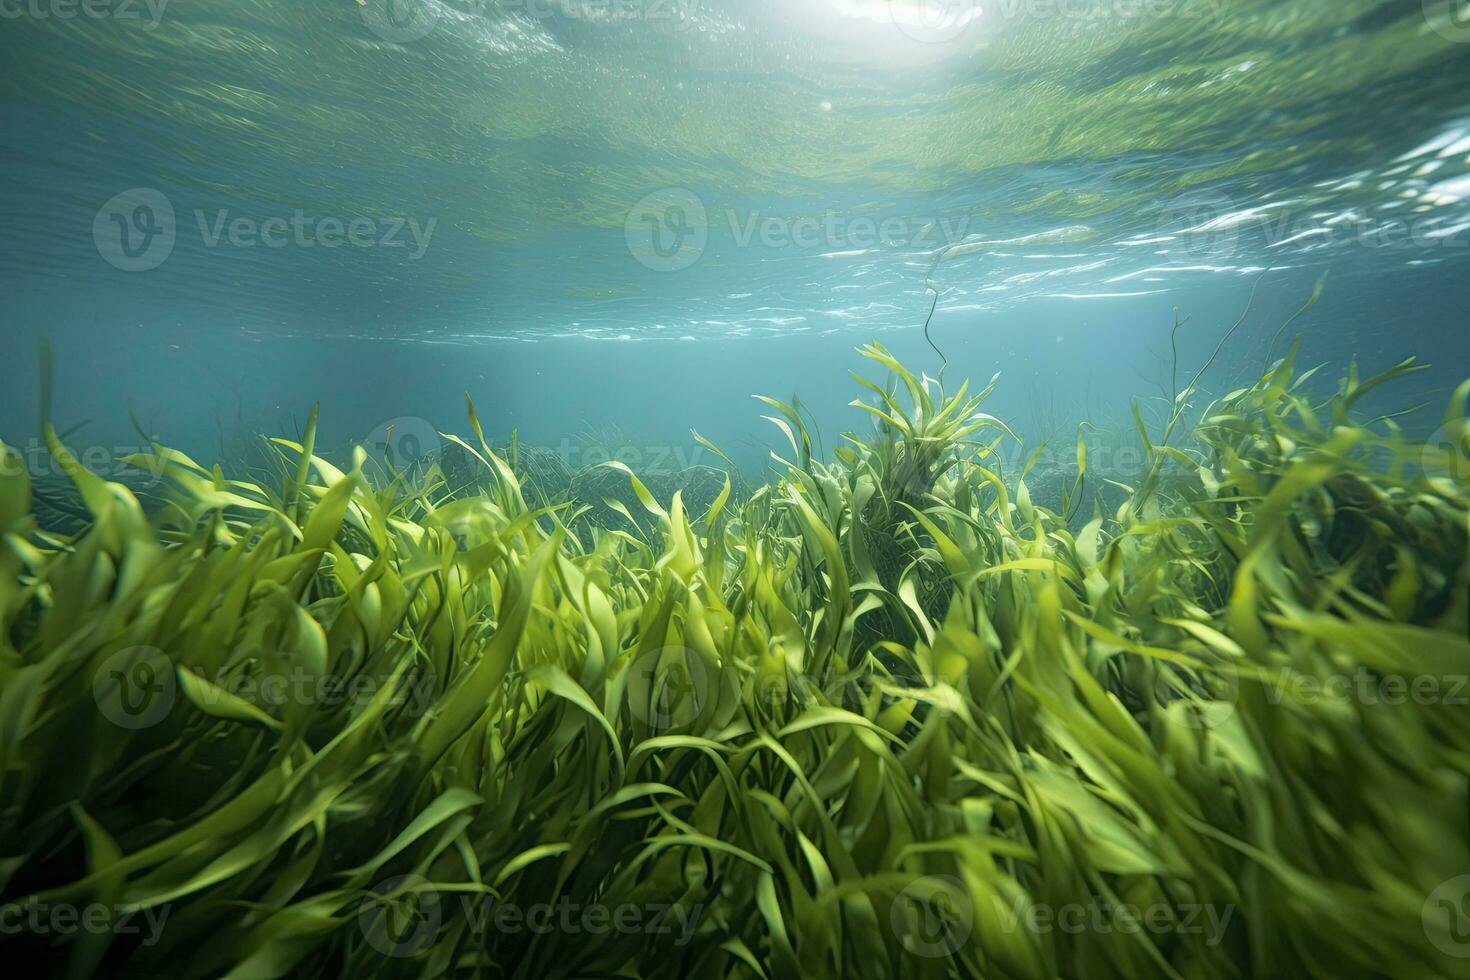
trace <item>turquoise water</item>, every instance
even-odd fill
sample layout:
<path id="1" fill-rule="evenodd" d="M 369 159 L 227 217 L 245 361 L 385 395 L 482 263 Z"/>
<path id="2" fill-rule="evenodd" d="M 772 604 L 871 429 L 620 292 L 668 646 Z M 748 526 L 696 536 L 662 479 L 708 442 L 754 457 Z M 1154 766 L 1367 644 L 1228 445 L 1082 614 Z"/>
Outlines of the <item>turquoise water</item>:
<path id="1" fill-rule="evenodd" d="M 1377 369 L 1414 354 L 1433 363 L 1411 394 L 1438 407 L 1470 362 L 1464 315 L 1470 238 L 1470 33 L 1464 1 L 1008 0 L 992 3 L 855 0 L 476 0 L 267 0 L 71 3 L 17 0 L 4 7 L 0 198 L 6 389 L 0 393 L 0 437 L 22 446 L 39 431 L 40 337 L 55 348 L 54 416 L 101 458 L 138 442 L 134 425 L 211 460 L 260 430 L 291 432 L 319 400 L 325 441 L 343 444 L 385 432 L 463 428 L 463 391 L 472 392 L 490 429 L 587 458 L 592 445 L 651 460 L 698 460 L 692 426 L 755 466 L 769 437 L 751 393 L 802 394 L 829 438 L 850 424 L 852 346 L 876 337 L 920 369 L 1002 380 L 991 405 L 1037 440 L 1087 418 L 1107 427 L 1167 389 L 1170 332 L 1179 308 L 1181 363 L 1198 365 L 1244 309 L 1250 312 L 1205 383 L 1216 392 L 1260 369 L 1272 334 L 1327 273 L 1322 301 L 1298 322 L 1309 361 Z"/>
<path id="2" fill-rule="evenodd" d="M 1470 560 L 1470 0 L 0 0 L 0 963 L 16 976 L 735 979 L 1470 977 Z M 888 416 L 848 372 L 905 379 Z"/>

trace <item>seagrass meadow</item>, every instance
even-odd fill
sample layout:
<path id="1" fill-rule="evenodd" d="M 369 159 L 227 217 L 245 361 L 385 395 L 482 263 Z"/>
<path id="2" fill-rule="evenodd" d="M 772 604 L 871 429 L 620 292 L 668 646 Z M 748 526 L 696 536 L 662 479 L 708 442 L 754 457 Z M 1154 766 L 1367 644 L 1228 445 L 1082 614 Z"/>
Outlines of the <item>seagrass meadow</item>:
<path id="1" fill-rule="evenodd" d="M 1360 417 L 1363 397 L 1417 371 L 1410 361 L 1371 378 L 1346 365 L 1299 371 L 1294 348 L 1247 386 L 1210 400 L 1188 382 L 1161 424 L 1136 423 L 1144 466 L 1130 484 L 1089 469 L 1085 430 L 1059 507 L 1040 505 L 1002 447 L 1016 436 L 981 405 L 991 391 L 915 375 L 875 343 L 854 405 L 872 420 L 822 459 L 795 404 L 764 399 L 786 448 L 765 483 L 662 496 L 617 462 L 594 479 L 553 478 L 517 445 L 492 449 L 470 404 L 470 435 L 445 437 L 454 453 L 399 467 L 359 450 L 335 464 L 314 451 L 315 415 L 300 440 L 273 440 L 274 476 L 238 480 L 159 444 L 129 462 L 157 477 L 149 509 L 125 485 L 92 475 L 47 434 L 89 517 L 68 534 L 39 527 L 24 467 L 7 464 L 0 487 L 0 861 L 5 957 L 73 977 L 627 977 L 631 978 L 1466 977 L 1454 877 L 1466 873 L 1470 671 L 1466 382 L 1444 410 L 1443 440 L 1410 439 L 1391 416 Z M 97 920 L 97 928 L 66 930 L 56 910 Z"/>
<path id="2" fill-rule="evenodd" d="M 0 529 L 0 980 L 1470 980 L 1470 0 L 0 0 Z"/>

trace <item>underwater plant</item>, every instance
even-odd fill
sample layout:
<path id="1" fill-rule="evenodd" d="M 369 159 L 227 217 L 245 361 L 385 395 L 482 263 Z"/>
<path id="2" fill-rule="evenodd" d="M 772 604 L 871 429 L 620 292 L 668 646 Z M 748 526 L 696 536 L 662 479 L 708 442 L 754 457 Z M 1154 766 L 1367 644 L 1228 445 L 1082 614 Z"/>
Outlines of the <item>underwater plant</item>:
<path id="1" fill-rule="evenodd" d="M 950 395 L 873 343 L 860 352 L 890 376 L 885 385 L 858 378 L 877 428 L 818 460 L 797 405 L 765 399 L 791 450 L 774 479 L 737 498 L 729 478 L 657 490 L 620 462 L 579 474 L 490 445 L 470 404 L 471 439 L 444 434 L 453 451 L 403 470 L 334 465 L 315 453 L 315 413 L 298 440 L 280 440 L 276 481 L 234 480 L 160 444 L 131 462 L 167 482 L 167 506 L 150 518 L 127 487 L 89 474 L 47 433 L 91 520 L 74 534 L 39 529 L 24 468 L 0 468 L 0 950 L 44 956 L 71 976 L 281 977 L 1176 977 L 1465 975 L 1455 877 L 1467 873 L 1469 495 L 1464 479 L 1388 419 L 1354 422 L 1355 404 L 1415 365 L 1318 393 L 1290 351 L 1251 384 L 1153 430 L 1137 416 L 1143 478 L 1106 484 L 1122 501 L 1104 511 L 1083 432 L 1060 508 L 1046 508 L 998 460 L 1011 432 L 964 385 Z M 69 934 L 43 928 L 57 908 L 97 910 L 106 927 Z M 1444 424 L 1463 432 L 1470 382 L 1456 393 Z M 1174 400 L 1196 400 L 1198 375 Z"/>

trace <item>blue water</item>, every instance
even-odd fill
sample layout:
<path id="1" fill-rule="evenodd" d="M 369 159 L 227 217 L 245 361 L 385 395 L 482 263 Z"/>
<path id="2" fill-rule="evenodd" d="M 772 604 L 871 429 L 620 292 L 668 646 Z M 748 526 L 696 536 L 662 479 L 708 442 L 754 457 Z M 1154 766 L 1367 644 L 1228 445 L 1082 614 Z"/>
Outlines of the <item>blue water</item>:
<path id="1" fill-rule="evenodd" d="M 943 363 L 921 332 L 933 301 L 930 337 L 947 359 L 946 378 L 1002 376 L 990 409 L 1038 440 L 1086 420 L 1124 427 L 1132 398 L 1155 403 L 1168 386 L 1169 336 L 1178 307 L 1183 369 L 1198 366 L 1259 291 L 1205 384 L 1217 393 L 1260 373 L 1270 337 L 1327 274 L 1322 300 L 1298 322 L 1306 362 L 1379 369 L 1412 355 L 1434 363 L 1394 397 L 1395 408 L 1424 400 L 1426 430 L 1470 362 L 1465 316 L 1470 250 L 1470 23 L 1463 0 L 1380 3 L 1363 0 L 1014 0 L 991 4 L 862 0 L 480 0 L 471 4 L 423 0 L 254 0 L 98 4 L 89 16 L 59 0 L 27 0 L 4 8 L 0 119 L 1 310 L 0 439 L 23 446 L 40 430 L 40 339 L 56 351 L 52 413 L 79 448 L 120 455 L 140 440 L 132 422 L 206 460 L 229 456 L 258 431 L 293 433 L 318 400 L 326 445 L 364 440 L 385 427 L 464 430 L 463 392 L 470 391 L 491 431 L 585 455 L 588 444 L 673 460 L 700 461 L 691 426 L 755 466 L 771 441 L 751 393 L 802 394 L 829 443 L 861 417 L 848 407 L 853 345 L 875 338 L 932 375 Z"/>

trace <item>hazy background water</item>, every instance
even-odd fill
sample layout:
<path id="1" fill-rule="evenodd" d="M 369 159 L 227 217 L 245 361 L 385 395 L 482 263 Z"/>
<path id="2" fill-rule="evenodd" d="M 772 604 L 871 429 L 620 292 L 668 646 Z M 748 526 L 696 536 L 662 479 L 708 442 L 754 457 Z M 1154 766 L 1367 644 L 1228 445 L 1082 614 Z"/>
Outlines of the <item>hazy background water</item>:
<path id="1" fill-rule="evenodd" d="M 243 433 L 292 432 L 318 399 L 326 444 L 369 438 L 398 418 L 397 431 L 464 430 L 463 391 L 473 393 L 488 428 L 586 457 L 587 433 L 634 464 L 699 460 L 690 426 L 752 462 L 767 434 L 751 392 L 804 397 L 830 444 L 860 417 L 849 408 L 854 345 L 875 337 L 932 374 L 940 363 L 919 332 L 937 290 L 932 337 L 950 358 L 947 378 L 1003 376 L 990 408 L 1037 438 L 1084 417 L 1119 428 L 1130 401 L 1168 390 L 1168 335 L 1179 306 L 1183 367 L 1200 364 L 1260 283 L 1256 305 L 1209 379 L 1216 391 L 1260 372 L 1270 335 L 1329 272 L 1324 298 L 1301 322 L 1306 362 L 1379 369 L 1413 354 L 1435 363 L 1394 401 L 1428 401 L 1426 431 L 1470 363 L 1465 317 L 1470 249 L 1470 4 L 1435 0 L 926 0 L 474 0 L 0 0 L 0 218 L 1 438 L 22 446 L 38 432 L 39 338 L 56 348 L 55 413 L 60 428 L 91 419 L 71 440 L 106 455 L 138 443 L 130 421 L 207 460 L 234 451 Z"/>

